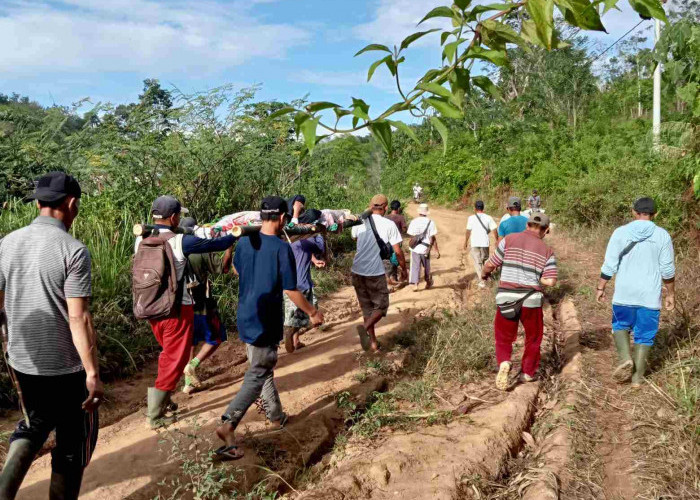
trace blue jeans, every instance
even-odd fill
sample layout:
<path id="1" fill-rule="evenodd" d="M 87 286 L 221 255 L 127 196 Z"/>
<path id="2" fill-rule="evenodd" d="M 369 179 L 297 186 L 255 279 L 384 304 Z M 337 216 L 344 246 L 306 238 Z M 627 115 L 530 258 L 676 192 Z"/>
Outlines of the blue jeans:
<path id="1" fill-rule="evenodd" d="M 641 306 L 626 306 L 613 304 L 612 327 L 613 331 L 634 331 L 634 343 L 644 345 L 652 346 L 659 327 L 660 310 L 649 309 Z"/>

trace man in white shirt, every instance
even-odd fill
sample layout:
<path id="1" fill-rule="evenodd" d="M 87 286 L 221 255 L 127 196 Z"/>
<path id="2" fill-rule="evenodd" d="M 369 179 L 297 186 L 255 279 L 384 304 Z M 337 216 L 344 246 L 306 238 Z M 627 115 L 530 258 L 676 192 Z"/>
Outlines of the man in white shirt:
<path id="1" fill-rule="evenodd" d="M 401 279 L 406 280 L 407 272 L 405 258 L 399 245 L 402 241 L 402 237 L 395 223 L 384 217 L 388 204 L 388 199 L 383 195 L 375 195 L 370 202 L 371 215 L 365 219 L 364 224 L 352 228 L 352 237 L 357 240 L 357 249 L 352 268 L 352 280 L 362 311 L 364 320 L 363 325 L 358 325 L 357 330 L 363 350 L 379 351 L 379 346 L 375 333 L 375 326 L 387 313 L 389 305 L 389 294 L 380 244 L 385 247 L 387 253 L 391 247 L 396 254 L 401 268 Z"/>
<path id="2" fill-rule="evenodd" d="M 418 291 L 418 287 L 420 279 L 421 265 L 424 269 L 426 285 L 426 289 L 431 288 L 433 283 L 430 267 L 430 253 L 434 245 L 439 260 L 440 254 L 436 238 L 437 232 L 437 228 L 435 222 L 428 218 L 429 212 L 428 204 L 420 204 L 418 211 L 419 217 L 411 221 L 407 233 L 411 236 L 418 236 L 420 240 L 418 244 L 411 249 L 411 263 L 409 283 L 415 286 L 414 291 Z"/>
<path id="3" fill-rule="evenodd" d="M 479 200 L 475 202 L 475 209 L 476 213 L 468 218 L 464 248 L 466 251 L 471 238 L 471 248 L 470 255 L 473 261 L 479 288 L 483 288 L 487 285 L 480 279 L 483 265 L 489 259 L 490 233 L 496 231 L 498 227 L 492 217 L 484 213 L 485 206 L 483 201 Z"/>

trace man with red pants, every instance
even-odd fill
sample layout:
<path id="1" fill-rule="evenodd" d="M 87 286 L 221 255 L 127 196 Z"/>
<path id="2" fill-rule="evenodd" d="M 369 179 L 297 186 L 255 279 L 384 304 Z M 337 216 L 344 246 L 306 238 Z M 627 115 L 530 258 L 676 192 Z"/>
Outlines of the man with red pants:
<path id="1" fill-rule="evenodd" d="M 166 411 L 176 409 L 170 398 L 177 385 L 185 367 L 190 360 L 194 331 L 194 302 L 188 290 L 186 267 L 188 255 L 224 251 L 231 247 L 235 241 L 235 237 L 229 236 L 212 239 L 204 239 L 188 234 L 170 235 L 180 225 L 180 215 L 184 210 L 178 200 L 171 196 L 161 196 L 153 202 L 151 213 L 160 235 L 171 247 L 179 286 L 178 295 L 181 299 L 179 307 L 175 307 L 167 317 L 149 320 L 154 336 L 163 349 L 159 357 L 158 372 L 154 387 L 148 388 L 148 402 L 147 419 L 148 425 L 154 429 L 175 422 L 175 416 L 166 416 Z M 141 241 L 136 241 L 136 251 Z"/>
<path id="2" fill-rule="evenodd" d="M 534 381 L 540 361 L 540 347 L 543 336 L 543 286 L 554 286 L 557 281 L 557 273 L 556 260 L 552 249 L 546 246 L 542 240 L 549 231 L 549 217 L 542 213 L 537 212 L 530 217 L 524 232 L 510 234 L 501 240 L 494 254 L 484 265 L 481 278 L 485 281 L 493 271 L 502 266 L 502 270 L 496 300 L 498 306 L 494 326 L 495 334 L 496 354 L 499 370 L 496 380 L 496 387 L 501 390 L 508 389 L 511 366 L 512 345 L 516 341 L 519 322 L 523 324 L 525 332 L 525 343 L 522 361 L 520 382 Z"/>

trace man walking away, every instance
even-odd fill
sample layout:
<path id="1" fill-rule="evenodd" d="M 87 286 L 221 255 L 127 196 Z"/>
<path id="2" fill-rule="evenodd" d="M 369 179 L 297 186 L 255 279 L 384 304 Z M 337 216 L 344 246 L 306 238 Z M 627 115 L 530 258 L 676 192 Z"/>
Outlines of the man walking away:
<path id="1" fill-rule="evenodd" d="M 421 186 L 416 181 L 413 187 L 414 202 L 419 203 L 421 198 L 423 190 Z"/>
<path id="2" fill-rule="evenodd" d="M 498 237 L 499 243 L 506 235 L 525 231 L 528 222 L 528 218 L 521 215 L 521 200 L 517 197 L 510 197 L 508 201 L 508 212 L 510 217 L 504 221 L 501 222 L 498 228 Z"/>
<path id="3" fill-rule="evenodd" d="M 490 239 L 489 236 L 493 231 L 496 238 L 495 233 L 497 226 L 494 220 L 491 216 L 484 213 L 485 206 L 483 201 L 479 200 L 475 202 L 475 214 L 470 216 L 467 223 L 464 250 L 467 250 L 469 243 L 471 243 L 471 248 L 470 255 L 474 263 L 474 267 L 479 288 L 485 288 L 486 284 L 481 279 L 483 264 L 488 260 L 489 256 Z"/>
<path id="4" fill-rule="evenodd" d="M 417 292 L 420 280 L 421 266 L 424 270 L 426 285 L 426 289 L 430 289 L 433 284 L 430 263 L 430 254 L 434 246 L 439 260 L 440 254 L 436 238 L 437 232 L 437 228 L 434 222 L 428 218 L 429 212 L 428 204 L 420 204 L 418 211 L 419 217 L 412 220 L 408 229 L 408 234 L 414 237 L 411 242 L 418 243 L 411 248 L 411 262 L 409 283 L 414 285 L 414 291 Z"/>
<path id="5" fill-rule="evenodd" d="M 390 257 L 391 248 L 396 255 L 401 269 L 401 280 L 405 280 L 407 276 L 406 261 L 400 246 L 402 238 L 395 223 L 385 218 L 388 201 L 385 195 L 378 194 L 371 199 L 369 208 L 371 212 L 362 225 L 354 226 L 351 231 L 352 237 L 357 240 L 357 249 L 352 268 L 352 280 L 362 311 L 364 320 L 363 325 L 358 325 L 357 329 L 362 348 L 366 351 L 371 348 L 375 352 L 379 350 L 379 345 L 376 338 L 375 326 L 387 313 L 389 305 L 389 292 L 382 259 Z"/>
<path id="6" fill-rule="evenodd" d="M 189 271 L 193 280 L 190 284 L 189 291 L 193 299 L 194 319 L 194 330 L 191 354 L 192 358 L 183 370 L 185 381 L 183 392 L 189 394 L 202 384 L 196 372 L 197 368 L 215 353 L 221 344 L 227 340 L 226 328 L 219 315 L 217 301 L 213 293 L 213 284 L 211 279 L 212 275 L 226 274 L 230 271 L 233 254 L 233 247 L 229 247 L 221 258 L 219 253 L 192 254 L 188 256 Z M 181 220 L 180 225 L 183 229 L 193 229 L 196 225 L 196 220 L 190 216 Z M 202 342 L 202 346 L 195 357 L 194 350 Z"/>
<path id="7" fill-rule="evenodd" d="M 675 272 L 673 243 L 668 232 L 654 224 L 653 219 L 656 213 L 655 202 L 650 198 L 640 198 L 634 203 L 633 210 L 634 221 L 616 229 L 609 240 L 597 288 L 596 298 L 600 304 L 605 296 L 605 289 L 614 274 L 616 278 L 613 300 L 612 332 L 618 355 L 619 363 L 613 373 L 613 378 L 619 383 L 627 382 L 631 378 L 633 387 L 639 387 L 643 382 L 649 356 L 659 325 L 663 281 L 667 291 L 665 306 L 667 310 L 675 309 Z M 630 355 L 629 336 L 631 330 L 634 335 L 634 354 Z"/>
<path id="8" fill-rule="evenodd" d="M 283 336 L 284 309 L 283 304 L 283 292 L 299 308 L 310 317 L 311 324 L 318 326 L 324 322 L 323 314 L 311 304 L 297 288 L 296 264 L 291 246 L 278 237 L 285 225 L 288 209 L 287 201 L 272 195 L 264 199 L 261 205 L 261 217 L 263 224 L 260 232 L 241 239 L 237 245 L 234 258 L 234 266 L 239 276 L 239 299 L 237 324 L 240 338 L 246 345 L 249 367 L 245 374 L 242 386 L 221 417 L 223 422 L 216 430 L 218 437 L 226 443 L 214 453 L 225 459 L 239 459 L 244 455 L 235 442 L 235 430 L 250 406 L 261 396 L 267 419 L 283 427 L 289 418 L 282 410 L 282 406 L 274 381 L 274 368 L 277 362 L 277 348 Z"/>
<path id="9" fill-rule="evenodd" d="M 171 394 L 175 390 L 184 370 L 190 359 L 194 333 L 194 301 L 189 291 L 188 278 L 186 270 L 188 255 L 225 251 L 234 244 L 235 239 L 232 235 L 211 239 L 204 239 L 188 234 L 175 234 L 174 229 L 179 226 L 181 213 L 183 208 L 178 200 L 171 196 L 161 196 L 153 202 L 151 213 L 159 233 L 156 237 L 164 241 L 169 245 L 176 273 L 177 289 L 175 302 L 167 314 L 149 318 L 150 325 L 156 339 L 163 350 L 159 356 L 157 377 L 153 387 L 148 388 L 147 401 L 147 425 L 154 429 L 173 423 L 176 419 L 174 415 L 166 415 L 167 411 L 176 410 L 177 406 L 171 400 Z M 134 267 L 134 280 L 144 281 L 144 276 L 138 277 L 136 273 L 150 274 L 148 267 L 137 270 L 142 239 L 138 237 L 135 245 L 136 255 Z M 139 304 L 135 300 L 135 307 Z"/>
<path id="10" fill-rule="evenodd" d="M 524 232 L 511 234 L 502 239 L 488 262 L 483 266 L 482 279 L 486 280 L 495 269 L 502 267 L 499 287 L 496 297 L 497 309 L 494 325 L 496 353 L 499 370 L 496 380 L 496 387 L 501 390 L 508 389 L 511 366 L 512 346 L 517 337 L 518 323 L 522 323 L 525 331 L 525 341 L 521 369 L 520 382 L 529 382 L 534 380 L 540 363 L 540 347 L 543 336 L 543 286 L 554 286 L 557 281 L 557 272 L 556 261 L 553 251 L 542 241 L 549 229 L 549 217 L 544 214 L 536 213 L 531 216 Z"/>
<path id="11" fill-rule="evenodd" d="M 78 499 L 84 468 L 88 465 L 96 444 L 98 431 L 98 408 L 103 398 L 103 387 L 99 377 L 96 337 L 89 308 L 91 292 L 91 261 L 89 252 L 85 245 L 67 233 L 79 211 L 81 192 L 79 184 L 73 177 L 60 172 L 51 172 L 39 178 L 35 192 L 27 199 L 36 200 L 40 215 L 29 225 L 11 233 L 0 241 L 0 296 L 5 308 L 8 332 L 8 368 L 18 389 L 26 420 L 21 420 L 10 438 L 10 445 L 0 479 L 0 499 L 14 499 L 33 460 L 52 430 L 56 430 L 56 445 L 52 451 L 52 470 L 48 496 L 52 499 Z"/>
<path id="12" fill-rule="evenodd" d="M 318 302 L 314 292 L 314 286 L 311 274 L 311 264 L 320 269 L 325 267 L 326 263 L 323 257 L 325 250 L 325 244 L 323 236 L 317 235 L 310 238 L 298 240 L 291 244 L 296 264 L 297 284 L 296 288 L 305 298 L 309 303 L 318 309 Z M 301 329 L 311 325 L 310 317 L 285 294 L 284 299 L 285 316 L 284 323 L 284 338 L 286 351 L 290 353 L 305 346 L 299 339 Z"/>
<path id="13" fill-rule="evenodd" d="M 406 219 L 401 213 L 401 204 L 399 200 L 393 200 L 390 204 L 390 208 L 391 212 L 385 216 L 388 219 L 395 223 L 401 235 L 406 234 L 407 228 Z M 393 252 L 389 260 L 384 260 L 385 269 L 388 285 L 395 286 L 399 284 L 398 275 L 398 256 Z M 402 248 L 402 243 L 398 245 Z"/>

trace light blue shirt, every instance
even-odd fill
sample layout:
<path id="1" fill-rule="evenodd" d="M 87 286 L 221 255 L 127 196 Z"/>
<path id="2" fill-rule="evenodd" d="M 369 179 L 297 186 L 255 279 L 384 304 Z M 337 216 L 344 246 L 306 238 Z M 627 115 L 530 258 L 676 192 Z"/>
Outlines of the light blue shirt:
<path id="1" fill-rule="evenodd" d="M 667 231 L 655 225 L 652 221 L 636 220 L 615 230 L 608 243 L 604 263 L 600 272 L 606 276 L 616 276 L 613 304 L 627 306 L 638 306 L 656 310 L 661 309 L 661 301 L 662 279 L 668 280 L 675 276 L 674 251 L 671 237 Z M 620 254 L 633 240 L 638 242 L 620 261 Z"/>
<path id="2" fill-rule="evenodd" d="M 498 235 L 503 238 L 509 234 L 524 232 L 527 227 L 528 218 L 519 214 L 518 216 L 512 216 L 499 224 L 498 231 Z"/>

